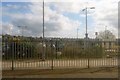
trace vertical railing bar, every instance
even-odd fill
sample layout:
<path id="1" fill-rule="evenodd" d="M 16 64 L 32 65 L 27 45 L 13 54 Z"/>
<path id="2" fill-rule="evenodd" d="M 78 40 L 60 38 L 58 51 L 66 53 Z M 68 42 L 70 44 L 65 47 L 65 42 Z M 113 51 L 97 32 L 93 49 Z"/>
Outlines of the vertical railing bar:
<path id="1" fill-rule="evenodd" d="M 14 58 L 13 60 L 14 56 L 14 43 L 13 45 L 14 42 L 12 40 L 12 72 L 14 69 Z"/>

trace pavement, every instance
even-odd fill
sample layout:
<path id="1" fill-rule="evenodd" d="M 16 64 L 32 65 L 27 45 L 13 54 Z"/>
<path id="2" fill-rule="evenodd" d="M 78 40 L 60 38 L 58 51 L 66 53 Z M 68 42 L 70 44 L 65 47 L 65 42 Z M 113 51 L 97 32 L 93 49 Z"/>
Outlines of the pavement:
<path id="1" fill-rule="evenodd" d="M 61 74 L 57 75 L 32 75 L 18 76 L 8 76 L 2 78 L 118 78 L 118 74 L 116 73 L 81 73 L 83 74 L 80 73 L 78 74 L 65 74 L 59 75 Z"/>
<path id="2" fill-rule="evenodd" d="M 109 68 L 93 68 L 87 69 L 89 68 L 77 69 L 56 69 L 52 70 L 48 69 L 43 70 L 39 69 L 41 70 L 35 69 L 37 70 L 33 69 L 35 70 L 25 70 L 27 69 L 23 70 L 13 70 L 15 71 L 7 70 L 3 70 L 2 75 L 3 73 L 3 78 L 118 78 L 118 69 L 114 67 L 112 68 L 107 69 Z"/>

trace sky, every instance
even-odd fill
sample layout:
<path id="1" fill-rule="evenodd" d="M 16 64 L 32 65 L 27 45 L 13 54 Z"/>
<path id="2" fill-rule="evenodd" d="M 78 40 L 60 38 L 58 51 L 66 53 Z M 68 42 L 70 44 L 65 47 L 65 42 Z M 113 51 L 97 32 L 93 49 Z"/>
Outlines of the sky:
<path id="1" fill-rule="evenodd" d="M 44 8 L 45 30 L 45 37 L 59 37 L 76 38 L 77 36 L 77 28 L 78 30 L 78 37 L 80 38 L 84 38 L 85 36 L 85 15 L 85 11 L 81 11 L 86 8 L 87 5 L 88 9 L 88 23 L 88 36 L 92 38 L 96 37 L 95 36 L 95 32 L 100 32 L 105 30 L 105 26 L 107 26 L 107 28 L 106 29 L 111 31 L 114 35 L 118 36 L 118 2 L 119 0 L 77 0 L 65 0 L 67 1 L 59 0 L 46 0 L 45 3 Z M 18 2 L 14 0 L 12 0 L 8 2 L 4 0 L 1 4 L 0 7 L 1 13 L 2 11 L 0 22 L 2 25 L 0 28 L 2 34 L 19 35 L 29 36 L 40 37 L 42 36 L 43 20 L 43 4 L 41 0 L 35 0 L 37 1 L 29 0 Z M 89 9 L 91 7 L 95 7 L 95 9 Z"/>

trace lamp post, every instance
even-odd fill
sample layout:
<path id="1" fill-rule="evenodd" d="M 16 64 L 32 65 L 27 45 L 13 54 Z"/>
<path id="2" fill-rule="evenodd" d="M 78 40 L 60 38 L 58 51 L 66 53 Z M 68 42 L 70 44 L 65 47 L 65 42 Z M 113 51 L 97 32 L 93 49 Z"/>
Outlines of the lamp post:
<path id="1" fill-rule="evenodd" d="M 95 9 L 95 7 L 87 7 L 81 11 L 85 11 L 86 19 L 85 18 L 86 23 L 86 27 L 85 40 L 85 51 L 88 45 L 88 41 L 87 43 L 88 38 L 87 25 L 87 20 L 88 16 L 87 15 L 88 11 L 87 13 L 88 9 Z M 89 55 L 88 58 L 88 69 L 90 67 L 89 64 Z"/>
<path id="2" fill-rule="evenodd" d="M 11 60 L 12 61 L 12 66 L 11 66 L 12 71 L 14 70 L 14 41 L 12 40 L 12 49 L 11 52 L 12 52 L 12 55 L 11 58 L 13 59 Z M 8 43 L 11 45 L 10 42 L 8 40 L 9 40 L 8 37 L 5 37 L 5 44 L 7 46 L 6 48 L 7 49 L 8 46 Z M 11 35 L 12 36 L 12 32 L 11 32 L 12 27 L 9 28 L 9 35 Z M 12 39 L 13 39 L 13 38 Z"/>
<path id="3" fill-rule="evenodd" d="M 27 28 L 27 26 L 19 26 L 17 27 L 21 28 L 22 32 L 22 38 L 23 36 L 23 32 L 24 28 Z"/>
<path id="4" fill-rule="evenodd" d="M 26 26 L 19 26 L 17 27 L 21 28 L 22 34 L 21 33 L 22 37 L 22 43 L 23 43 L 21 47 L 20 45 L 21 49 L 20 47 L 20 52 L 22 52 L 22 57 L 21 55 L 20 58 L 23 58 L 25 53 L 23 53 L 25 48 L 24 43 L 24 29 L 28 27 Z M 19 54 L 20 56 L 21 54 L 21 53 Z"/>
<path id="5" fill-rule="evenodd" d="M 88 11 L 87 13 L 88 9 L 95 9 L 95 7 L 87 7 L 81 11 L 85 11 L 86 19 L 86 30 L 85 37 L 88 38 L 87 27 L 87 15 Z"/>
<path id="6" fill-rule="evenodd" d="M 99 32 L 95 32 L 96 39 L 97 39 L 98 33 Z"/>
<path id="7" fill-rule="evenodd" d="M 43 1 L 43 36 L 42 45 L 43 49 L 42 56 L 42 61 L 45 61 L 45 41 L 44 37 L 45 39 L 44 34 L 44 0 Z"/>
<path id="8" fill-rule="evenodd" d="M 77 40 L 78 38 L 78 34 L 79 28 L 77 28 Z"/>
<path id="9" fill-rule="evenodd" d="M 12 31 L 11 33 L 12 27 L 10 27 L 9 30 L 9 35 L 12 35 Z"/>

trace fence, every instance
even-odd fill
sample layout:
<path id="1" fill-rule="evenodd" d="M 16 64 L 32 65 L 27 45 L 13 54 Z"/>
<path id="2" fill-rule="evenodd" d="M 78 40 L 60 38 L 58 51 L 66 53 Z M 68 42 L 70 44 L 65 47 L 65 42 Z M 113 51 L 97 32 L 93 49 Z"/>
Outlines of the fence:
<path id="1" fill-rule="evenodd" d="M 63 38 L 45 38 L 44 42 L 43 44 L 42 38 L 38 38 L 15 36 L 3 36 L 2 41 L 2 66 L 3 70 L 10 69 L 14 70 L 15 69 L 53 69 L 72 68 L 82 68 L 101 67 L 113 67 L 118 66 L 117 52 L 117 48 L 116 41 L 112 43 L 116 43 L 113 45 L 110 44 L 110 45 L 109 48 L 103 47 L 102 44 L 103 42 L 99 40 L 95 39 L 89 39 L 86 43 L 85 39 Z M 114 47 L 110 47 L 110 46 L 112 46 Z"/>

